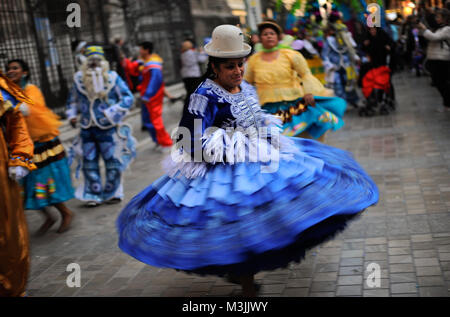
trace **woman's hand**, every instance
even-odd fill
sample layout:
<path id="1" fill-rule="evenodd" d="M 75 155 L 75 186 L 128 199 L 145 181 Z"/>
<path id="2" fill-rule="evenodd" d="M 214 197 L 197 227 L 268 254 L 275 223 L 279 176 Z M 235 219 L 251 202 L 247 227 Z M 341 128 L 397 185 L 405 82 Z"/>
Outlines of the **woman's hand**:
<path id="1" fill-rule="evenodd" d="M 18 108 L 20 110 L 24 117 L 29 116 L 30 112 L 29 108 L 25 103 L 21 103 Z"/>
<path id="2" fill-rule="evenodd" d="M 305 94 L 303 98 L 306 105 L 309 105 L 314 107 L 315 106 L 315 102 L 314 97 L 312 94 Z"/>
<path id="3" fill-rule="evenodd" d="M 16 166 L 12 167 L 9 167 L 8 171 L 9 175 L 9 177 L 13 180 L 18 181 L 28 175 L 29 171 L 29 170 L 24 167 L 20 166 Z"/>

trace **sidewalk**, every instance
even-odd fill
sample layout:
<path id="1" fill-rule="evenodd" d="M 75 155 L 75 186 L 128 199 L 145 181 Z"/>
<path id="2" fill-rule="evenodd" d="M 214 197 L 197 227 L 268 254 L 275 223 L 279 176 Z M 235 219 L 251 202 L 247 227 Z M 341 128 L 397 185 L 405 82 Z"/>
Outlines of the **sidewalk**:
<path id="1" fill-rule="evenodd" d="M 379 186 L 380 198 L 378 205 L 369 208 L 343 232 L 330 241 L 309 251 L 303 262 L 291 264 L 289 268 L 259 273 L 255 280 L 262 284 L 261 296 L 445 296 L 449 296 L 450 280 L 450 113 L 440 113 L 433 111 L 442 104 L 437 90 L 430 86 L 428 77 L 417 78 L 405 73 L 394 76 L 398 105 L 396 113 L 368 118 L 359 117 L 356 110 L 350 108 L 344 118 L 346 127 L 327 137 L 327 144 L 350 151 Z M 237 296 L 241 288 L 216 277 L 204 277 L 148 266 L 123 253 L 118 249 L 115 221 L 120 211 L 131 198 L 163 174 L 160 164 L 165 155 L 155 151 L 146 132 L 138 133 L 139 116 L 129 117 L 140 142 L 138 157 L 125 176 L 125 202 L 118 205 L 107 205 L 94 208 L 84 208 L 78 200 L 72 200 L 67 204 L 76 213 L 71 230 L 61 235 L 56 233 L 58 224 L 42 237 L 33 236 L 43 220 L 37 212 L 26 211 L 30 232 L 31 254 L 31 271 L 27 292 L 28 296 Z M 164 107 L 164 119 L 169 131 L 178 124 L 181 114 L 182 102 Z M 81 288 L 70 288 L 65 283 L 70 273 L 65 270 L 71 262 L 81 266 Z M 367 284 L 372 262 L 380 268 L 380 286 Z"/>

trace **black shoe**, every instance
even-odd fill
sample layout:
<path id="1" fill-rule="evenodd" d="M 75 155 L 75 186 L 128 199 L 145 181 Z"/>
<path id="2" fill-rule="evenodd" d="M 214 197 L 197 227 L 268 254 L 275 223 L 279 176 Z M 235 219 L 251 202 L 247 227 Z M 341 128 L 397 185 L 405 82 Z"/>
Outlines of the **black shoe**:
<path id="1" fill-rule="evenodd" d="M 169 100 L 172 104 L 180 100 L 184 99 L 184 96 L 177 96 L 179 97 L 170 98 Z"/>
<path id="2" fill-rule="evenodd" d="M 122 200 L 121 198 L 114 198 L 110 199 L 104 202 L 107 204 L 117 204 L 123 201 Z"/>
<path id="3" fill-rule="evenodd" d="M 239 280 L 236 276 L 229 274 L 225 277 L 226 281 L 232 284 L 242 285 L 241 284 Z M 257 295 L 260 291 L 262 286 L 261 285 L 261 284 L 254 282 L 255 293 L 256 291 Z"/>
<path id="4" fill-rule="evenodd" d="M 262 287 L 262 285 L 258 283 L 255 282 L 254 285 L 255 291 L 257 296 L 258 296 Z"/>
<path id="5" fill-rule="evenodd" d="M 228 282 L 232 284 L 241 284 L 239 280 L 236 276 L 229 274 L 227 274 L 226 278 L 224 279 Z"/>

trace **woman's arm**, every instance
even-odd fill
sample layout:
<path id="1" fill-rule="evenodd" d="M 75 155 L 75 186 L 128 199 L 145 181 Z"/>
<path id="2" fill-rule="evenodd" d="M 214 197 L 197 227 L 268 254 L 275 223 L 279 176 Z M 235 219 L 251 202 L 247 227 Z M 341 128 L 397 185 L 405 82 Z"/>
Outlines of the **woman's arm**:
<path id="1" fill-rule="evenodd" d="M 207 54 L 206 53 L 202 51 L 197 51 L 199 52 L 195 52 L 197 56 L 197 62 L 200 63 L 205 63 L 208 59 L 209 58 Z"/>
<path id="2" fill-rule="evenodd" d="M 5 136 L 8 146 L 10 154 L 10 158 L 8 164 L 9 167 L 21 166 L 31 171 L 32 170 L 36 169 L 36 167 L 32 161 L 34 153 L 34 145 L 29 135 L 26 123 L 20 111 L 14 109 L 6 112 L 2 117 L 5 127 Z"/>
<path id="3" fill-rule="evenodd" d="M 423 34 L 423 35 L 427 40 L 432 41 L 437 41 L 446 40 L 450 39 L 450 27 L 446 27 L 436 30 L 438 31 L 433 32 L 427 29 L 425 25 L 421 24 L 419 26 L 421 30 L 425 30 Z"/>
<path id="4" fill-rule="evenodd" d="M 314 101 L 311 97 L 314 95 L 320 95 L 326 89 L 321 82 L 312 74 L 306 61 L 304 57 L 299 53 L 295 51 L 290 52 L 291 56 L 292 67 L 298 74 L 301 78 L 303 89 L 305 96 L 305 102 L 311 105 L 314 105 Z"/>

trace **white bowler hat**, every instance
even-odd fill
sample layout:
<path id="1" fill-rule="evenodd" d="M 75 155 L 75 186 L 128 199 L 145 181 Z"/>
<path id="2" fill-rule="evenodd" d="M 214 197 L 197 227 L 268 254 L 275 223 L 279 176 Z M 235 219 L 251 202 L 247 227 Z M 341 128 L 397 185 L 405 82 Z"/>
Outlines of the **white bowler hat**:
<path id="1" fill-rule="evenodd" d="M 205 52 L 210 56 L 222 58 L 239 58 L 247 56 L 251 51 L 251 46 L 244 42 L 244 38 L 243 33 L 241 29 L 235 26 L 231 25 L 220 25 L 213 30 L 212 36 L 212 40 L 207 44 L 204 47 Z"/>

